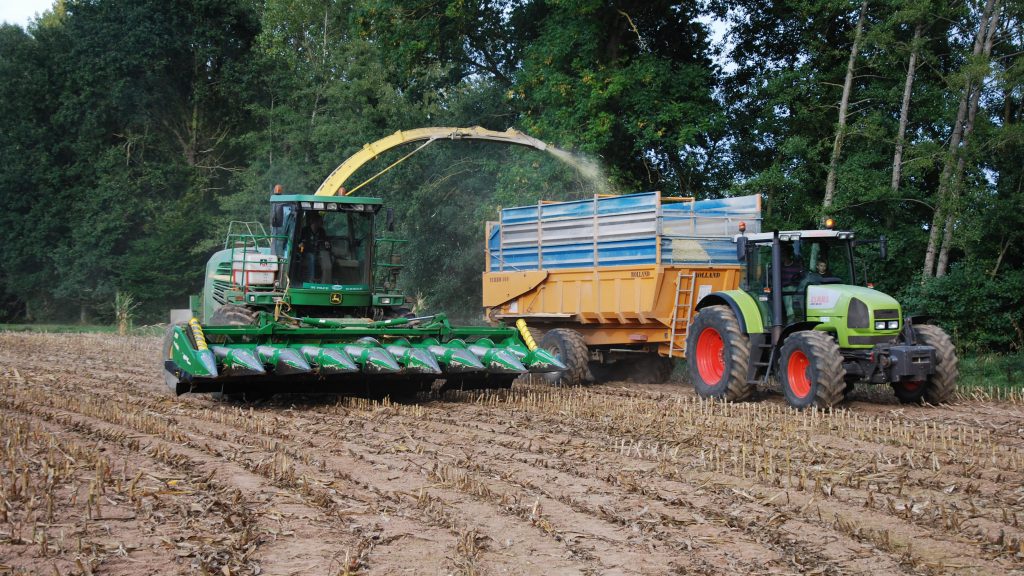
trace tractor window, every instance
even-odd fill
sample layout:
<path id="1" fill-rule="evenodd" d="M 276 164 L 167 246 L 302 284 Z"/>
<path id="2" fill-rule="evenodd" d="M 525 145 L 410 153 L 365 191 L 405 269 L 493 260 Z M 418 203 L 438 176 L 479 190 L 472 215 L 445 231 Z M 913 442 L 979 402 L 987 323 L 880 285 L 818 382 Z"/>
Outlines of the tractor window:
<path id="1" fill-rule="evenodd" d="M 840 284 L 854 284 L 855 280 L 850 263 L 850 256 L 847 242 L 830 239 L 805 239 L 801 259 L 804 279 L 807 284 L 835 283 Z"/>

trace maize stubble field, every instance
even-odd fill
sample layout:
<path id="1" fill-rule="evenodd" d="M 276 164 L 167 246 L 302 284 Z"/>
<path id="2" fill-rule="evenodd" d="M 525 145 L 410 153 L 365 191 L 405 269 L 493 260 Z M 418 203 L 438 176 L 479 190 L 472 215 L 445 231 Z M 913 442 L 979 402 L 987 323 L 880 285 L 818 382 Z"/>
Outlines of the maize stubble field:
<path id="1" fill-rule="evenodd" d="M 205 395 L 170 397 L 157 370 L 159 338 L 96 335 L 0 333 L 0 574 L 635 574 L 1024 574 L 1024 403 L 1019 395 L 997 401 L 974 397 L 943 407 L 903 407 L 886 390 L 856 395 L 836 413 L 794 412 L 777 396 L 735 405 L 698 400 L 689 386 L 618 383 L 571 390 L 517 383 L 510 391 L 460 393 L 399 403 L 356 398 L 280 396 L 256 405 L 215 402 Z"/>

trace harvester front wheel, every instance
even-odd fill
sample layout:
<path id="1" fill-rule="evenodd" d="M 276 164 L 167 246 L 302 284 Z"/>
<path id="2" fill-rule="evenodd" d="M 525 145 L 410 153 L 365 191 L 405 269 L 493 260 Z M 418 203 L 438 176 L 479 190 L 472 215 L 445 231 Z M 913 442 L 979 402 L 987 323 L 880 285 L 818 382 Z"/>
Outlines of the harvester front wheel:
<path id="1" fill-rule="evenodd" d="M 214 311 L 208 323 L 215 326 L 246 326 L 255 324 L 258 313 L 243 306 L 225 304 Z M 214 392 L 210 394 L 211 399 L 217 401 L 241 403 L 248 402 L 255 402 L 269 398 L 273 394 L 266 392 L 247 391 L 249 392 Z"/>
<path id="2" fill-rule="evenodd" d="M 748 368 L 750 357 L 750 339 L 741 332 L 738 321 L 729 306 L 709 306 L 699 311 L 688 330 L 686 345 L 687 364 L 696 393 L 703 398 L 715 398 L 733 401 L 743 401 L 750 398 L 755 388 L 747 383 Z"/>
<path id="3" fill-rule="evenodd" d="M 207 324 L 217 326 L 245 326 L 254 324 L 258 313 L 245 307 L 231 304 L 225 304 L 215 310 Z"/>
<path id="4" fill-rule="evenodd" d="M 564 371 L 551 373 L 545 377 L 553 386 L 577 386 L 592 383 L 594 378 L 589 369 L 589 352 L 585 340 L 580 333 L 570 329 L 557 328 L 545 332 L 539 344 L 543 348 L 555 355 L 568 368 Z"/>
<path id="5" fill-rule="evenodd" d="M 930 325 L 916 325 L 912 327 L 916 334 L 918 343 L 935 348 L 936 371 L 923 386 L 923 393 L 921 397 L 930 404 L 936 405 L 949 402 L 954 398 L 959 377 L 958 360 L 954 346 L 948 334 L 938 326 Z"/>
<path id="6" fill-rule="evenodd" d="M 788 403 L 795 408 L 802 409 L 812 406 L 823 408 L 830 408 L 843 400 L 846 386 L 841 352 L 835 340 L 826 332 L 809 330 L 795 333 L 786 339 L 780 351 L 779 375 L 784 395 Z"/>

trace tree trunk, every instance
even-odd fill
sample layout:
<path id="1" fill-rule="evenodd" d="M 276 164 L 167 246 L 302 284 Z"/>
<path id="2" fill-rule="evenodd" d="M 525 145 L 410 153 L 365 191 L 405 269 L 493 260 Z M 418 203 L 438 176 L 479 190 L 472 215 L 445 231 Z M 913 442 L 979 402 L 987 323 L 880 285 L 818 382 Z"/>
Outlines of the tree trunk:
<path id="1" fill-rule="evenodd" d="M 943 239 L 940 249 L 936 271 L 936 277 L 942 277 L 947 273 L 949 250 L 952 243 L 953 231 L 958 210 L 956 210 L 956 204 L 962 184 L 966 160 L 965 155 L 966 151 L 961 151 L 948 193 L 950 204 L 947 208 Z M 963 148 L 967 146 L 969 137 L 973 130 L 984 80 L 984 76 L 978 79 L 971 97 L 966 124 L 962 140 Z M 997 0 L 989 17 L 988 27 L 983 52 L 985 59 L 990 58 L 999 17 L 998 4 Z"/>
<path id="2" fill-rule="evenodd" d="M 907 124 L 913 83 L 916 71 L 916 64 L 923 24 L 916 25 L 912 43 L 912 48 L 908 64 L 908 68 L 902 100 L 899 125 L 894 155 L 891 188 L 894 193 L 898 192 L 901 177 L 902 159 Z"/>
<path id="3" fill-rule="evenodd" d="M 826 183 L 825 194 L 822 207 L 822 225 L 833 202 L 837 177 L 837 169 L 845 132 L 848 107 L 852 88 L 853 74 L 867 8 L 867 0 L 863 0 L 861 5 L 853 43 L 850 53 L 839 111 L 839 121 L 834 142 Z"/>
<path id="4" fill-rule="evenodd" d="M 939 183 L 939 188 L 936 194 L 936 207 L 929 233 L 929 240 L 926 252 L 923 273 L 923 278 L 931 278 L 935 272 L 935 262 L 938 249 L 940 231 L 945 223 L 950 183 L 958 155 L 963 134 L 964 125 L 973 84 L 972 79 L 968 78 L 965 82 L 951 136 L 949 150 Z M 987 0 L 980 22 L 972 53 L 975 57 L 981 54 L 986 36 L 986 28 L 996 0 Z"/>

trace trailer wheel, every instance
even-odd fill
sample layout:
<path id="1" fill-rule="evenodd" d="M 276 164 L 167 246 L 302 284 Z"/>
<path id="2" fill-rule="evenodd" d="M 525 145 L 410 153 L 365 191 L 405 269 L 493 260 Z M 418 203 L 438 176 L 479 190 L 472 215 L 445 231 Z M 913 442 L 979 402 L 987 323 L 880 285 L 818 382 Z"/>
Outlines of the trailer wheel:
<path id="1" fill-rule="evenodd" d="M 923 399 L 933 405 L 950 402 L 955 396 L 959 377 L 958 364 L 958 358 L 950 338 L 940 327 L 932 325 L 916 325 L 912 328 L 916 333 L 918 342 L 935 348 L 936 366 L 936 371 L 929 379 L 924 387 Z"/>
<path id="2" fill-rule="evenodd" d="M 550 373 L 544 377 L 551 384 L 557 386 L 578 386 L 592 383 L 594 378 L 589 369 L 589 352 L 583 336 L 579 333 L 570 329 L 559 328 L 546 331 L 539 345 L 553 354 L 567 366 L 566 371 Z"/>
<path id="3" fill-rule="evenodd" d="M 793 334 L 787 338 L 780 351 L 779 375 L 785 397 L 788 403 L 795 408 L 802 409 L 812 406 L 823 408 L 830 408 L 843 400 L 845 387 L 845 370 L 842 365 L 842 356 L 837 344 L 830 334 L 820 331 L 808 330 Z"/>
<path id="4" fill-rule="evenodd" d="M 748 368 L 750 357 L 750 342 L 748 337 L 740 331 L 739 324 L 730 307 L 718 305 L 705 308 L 699 311 L 688 330 L 686 345 L 687 364 L 696 393 L 703 398 L 718 398 L 736 402 L 750 399 L 755 387 L 747 383 Z"/>

